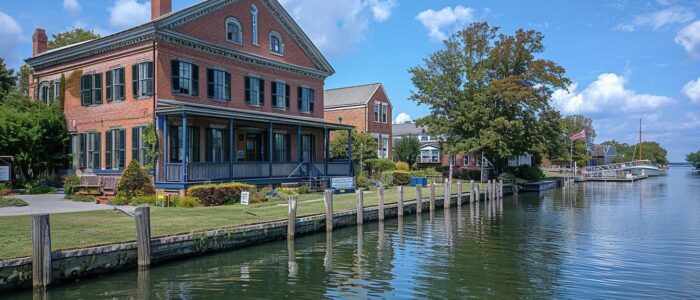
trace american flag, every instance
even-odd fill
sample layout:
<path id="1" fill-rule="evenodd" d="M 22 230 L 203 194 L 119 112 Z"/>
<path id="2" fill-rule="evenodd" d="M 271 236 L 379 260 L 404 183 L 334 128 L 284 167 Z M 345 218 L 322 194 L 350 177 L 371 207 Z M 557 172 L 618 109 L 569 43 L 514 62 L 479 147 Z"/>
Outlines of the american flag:
<path id="1" fill-rule="evenodd" d="M 579 140 L 586 139 L 586 135 L 585 130 L 582 130 L 582 131 L 571 136 L 570 139 L 571 141 L 575 141 Z"/>

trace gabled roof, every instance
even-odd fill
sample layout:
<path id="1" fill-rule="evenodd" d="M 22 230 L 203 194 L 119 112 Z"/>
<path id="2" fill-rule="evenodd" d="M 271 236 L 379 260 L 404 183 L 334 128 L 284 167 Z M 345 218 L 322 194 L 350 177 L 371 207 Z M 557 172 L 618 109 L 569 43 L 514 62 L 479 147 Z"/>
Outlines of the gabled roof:
<path id="1" fill-rule="evenodd" d="M 424 134 L 422 133 L 427 132 L 427 130 L 424 126 L 418 127 L 415 123 L 411 122 L 407 122 L 405 123 L 397 124 L 393 124 L 392 127 L 392 132 L 393 136 L 417 135 Z"/>
<path id="2" fill-rule="evenodd" d="M 138 26 L 100 38 L 48 51 L 25 60 L 32 68 L 39 66 L 46 67 L 78 59 L 146 41 L 152 39 L 161 33 L 169 34 L 173 28 L 207 15 L 212 12 L 238 2 L 241 0 L 204 0 L 178 11 L 172 12 Z M 336 72 L 320 51 L 313 43 L 277 0 L 260 0 L 282 26 L 299 45 L 314 64 L 316 68 L 327 76 L 331 75 Z M 235 50 L 229 50 L 235 52 L 243 52 Z M 277 64 L 287 64 L 281 62 Z"/>
<path id="3" fill-rule="evenodd" d="M 353 106 L 365 105 L 370 101 L 372 97 L 379 89 L 383 89 L 382 83 L 374 83 L 370 84 L 330 89 L 324 91 L 324 108 L 335 108 Z M 391 103 L 387 96 L 387 101 Z"/>

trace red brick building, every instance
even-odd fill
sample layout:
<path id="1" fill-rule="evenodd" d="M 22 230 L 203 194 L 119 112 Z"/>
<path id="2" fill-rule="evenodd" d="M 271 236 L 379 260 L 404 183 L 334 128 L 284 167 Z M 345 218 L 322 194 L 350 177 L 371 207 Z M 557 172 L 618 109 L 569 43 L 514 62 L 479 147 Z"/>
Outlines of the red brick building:
<path id="1" fill-rule="evenodd" d="M 147 157 L 143 131 L 153 125 L 158 135 L 159 156 L 155 161 L 156 188 L 160 190 L 183 190 L 193 184 L 221 181 L 241 181 L 259 184 L 278 183 L 312 177 L 325 178 L 352 174 L 350 159 L 330 161 L 328 141 L 332 130 L 352 130 L 352 126 L 324 121 L 324 80 L 335 72 L 333 68 L 277 0 L 205 0 L 176 12 L 171 12 L 171 0 L 152 0 L 152 21 L 145 24 L 98 39 L 48 51 L 46 32 L 37 28 L 33 38 L 33 57 L 26 60 L 33 70 L 30 92 L 35 98 L 49 102 L 62 98 L 67 124 L 72 136 L 71 148 L 74 155 L 73 166 L 93 169 L 98 173 L 118 173 L 134 158 L 143 164 L 153 159 Z"/>
<path id="2" fill-rule="evenodd" d="M 377 139 L 378 149 L 377 148 L 378 157 L 392 159 L 392 146 L 393 142 L 392 133 L 392 112 L 393 106 L 381 82 L 366 85 L 329 89 L 325 91 L 324 101 L 325 120 L 328 122 L 352 125 L 359 131 L 365 133 L 370 133 L 373 137 Z"/>

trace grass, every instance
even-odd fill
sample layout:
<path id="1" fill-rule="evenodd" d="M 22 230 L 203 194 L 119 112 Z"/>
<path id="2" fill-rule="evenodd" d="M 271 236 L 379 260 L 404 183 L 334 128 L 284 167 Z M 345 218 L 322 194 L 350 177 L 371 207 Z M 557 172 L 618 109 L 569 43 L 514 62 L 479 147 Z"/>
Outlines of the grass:
<path id="1" fill-rule="evenodd" d="M 7 207 L 18 207 L 27 206 L 28 204 L 24 201 L 20 199 L 14 198 L 8 198 L 0 197 L 0 208 Z"/>
<path id="2" fill-rule="evenodd" d="M 183 208 L 168 208 L 152 207 L 151 212 L 151 225 L 153 237 L 158 237 L 216 229 L 286 219 L 288 209 L 285 201 L 273 201 L 245 206 L 239 204 L 215 207 Z M 133 218 L 114 211 L 95 211 L 89 212 L 51 214 L 50 221 L 53 250 L 69 249 L 131 241 L 135 240 L 135 226 Z M 0 217 L 0 255 L 0 259 L 31 256 L 30 216 Z M 325 207 L 322 193 L 300 195 L 297 213 L 298 217 L 324 213 Z M 345 194 L 343 195 L 334 195 L 334 213 L 356 209 L 356 194 Z M 364 206 L 377 206 L 378 197 L 376 190 L 364 194 Z M 385 189 L 385 203 L 396 203 L 398 199 L 397 188 Z M 404 201 L 415 200 L 415 188 L 404 188 Z M 423 188 L 423 200 L 429 199 L 429 188 Z M 436 196 L 443 196 L 443 188 L 438 186 L 436 190 Z M 471 188 L 468 183 L 463 185 L 463 192 L 468 193 Z M 452 186 L 452 192 L 456 193 L 456 185 Z"/>

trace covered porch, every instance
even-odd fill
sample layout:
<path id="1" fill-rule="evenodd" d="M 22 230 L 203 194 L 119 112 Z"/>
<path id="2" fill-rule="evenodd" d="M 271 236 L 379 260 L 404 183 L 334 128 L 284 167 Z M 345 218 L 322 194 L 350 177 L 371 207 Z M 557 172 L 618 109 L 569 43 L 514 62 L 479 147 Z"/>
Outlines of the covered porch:
<path id="1" fill-rule="evenodd" d="M 343 177 L 352 175 L 351 141 L 348 140 L 348 157 L 332 158 L 330 152 L 330 138 L 333 131 L 342 130 L 351 131 L 354 127 L 343 125 L 326 123 L 322 120 L 208 106 L 180 102 L 159 100 L 156 113 L 162 161 L 158 165 L 156 185 L 165 186 L 189 185 L 208 182 L 240 181 L 255 184 L 265 184 L 291 182 L 312 178 Z"/>

